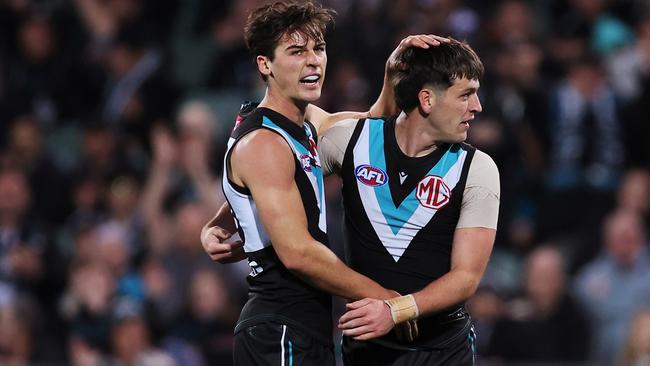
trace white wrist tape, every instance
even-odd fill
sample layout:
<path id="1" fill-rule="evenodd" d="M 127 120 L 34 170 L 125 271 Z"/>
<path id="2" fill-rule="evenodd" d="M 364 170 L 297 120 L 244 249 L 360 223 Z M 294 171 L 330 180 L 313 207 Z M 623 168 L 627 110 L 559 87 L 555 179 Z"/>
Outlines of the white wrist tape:
<path id="1" fill-rule="evenodd" d="M 410 320 L 415 319 L 419 316 L 419 311 L 415 299 L 413 295 L 409 294 L 410 295 L 401 296 L 389 299 L 384 301 L 389 307 L 391 311 L 392 318 L 395 324 L 399 324 L 406 321 Z"/>

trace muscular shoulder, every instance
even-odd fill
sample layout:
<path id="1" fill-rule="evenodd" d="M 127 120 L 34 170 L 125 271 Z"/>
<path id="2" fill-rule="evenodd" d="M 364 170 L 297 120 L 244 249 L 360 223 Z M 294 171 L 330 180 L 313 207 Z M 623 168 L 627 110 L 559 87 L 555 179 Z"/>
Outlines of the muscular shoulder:
<path id="1" fill-rule="evenodd" d="M 240 139 L 235 147 L 234 153 L 244 154 L 261 152 L 276 153 L 283 151 L 290 152 L 290 148 L 284 138 L 277 133 L 265 128 L 260 128 L 248 133 Z"/>
<path id="2" fill-rule="evenodd" d="M 231 158 L 231 162 L 233 169 L 242 180 L 246 180 L 246 178 L 261 176 L 267 174 L 275 175 L 287 172 L 292 172 L 294 167 L 293 155 L 291 149 L 286 141 L 283 137 L 276 133 L 267 129 L 257 129 L 245 135 L 238 141 L 233 150 Z"/>
<path id="3" fill-rule="evenodd" d="M 467 188 L 474 187 L 482 187 L 499 197 L 500 195 L 500 184 L 498 167 L 489 155 L 477 149 L 475 153 L 469 169 L 466 186 Z"/>

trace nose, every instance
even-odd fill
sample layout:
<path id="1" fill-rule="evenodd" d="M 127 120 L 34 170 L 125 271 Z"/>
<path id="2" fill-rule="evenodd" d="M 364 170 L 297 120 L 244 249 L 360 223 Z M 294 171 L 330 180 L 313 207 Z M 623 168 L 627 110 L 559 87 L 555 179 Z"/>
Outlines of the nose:
<path id="1" fill-rule="evenodd" d="M 471 96 L 470 101 L 469 108 L 472 113 L 478 113 L 482 111 L 482 106 L 479 99 L 478 94 L 475 93 Z"/>
<path id="2" fill-rule="evenodd" d="M 310 66 L 320 66 L 322 63 L 322 59 L 320 55 L 318 54 L 313 50 L 309 50 L 308 52 L 307 50 L 307 64 Z"/>

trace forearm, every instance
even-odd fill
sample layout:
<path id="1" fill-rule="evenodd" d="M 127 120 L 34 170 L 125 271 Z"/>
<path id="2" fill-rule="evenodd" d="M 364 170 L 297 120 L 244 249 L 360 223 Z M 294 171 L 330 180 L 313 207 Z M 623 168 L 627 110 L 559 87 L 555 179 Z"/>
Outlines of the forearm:
<path id="1" fill-rule="evenodd" d="M 399 109 L 395 101 L 394 88 L 391 82 L 391 76 L 387 73 L 385 73 L 382 89 L 379 96 L 375 102 L 371 107 L 368 113 L 368 117 L 376 117 L 394 115 L 399 113 Z"/>
<path id="2" fill-rule="evenodd" d="M 171 169 L 167 167 L 160 166 L 154 163 L 151 167 L 151 170 L 147 179 L 142 196 L 141 206 L 147 223 L 149 224 L 153 224 L 157 223 L 162 215 L 163 215 L 162 204 L 164 197 L 167 193 L 170 185 L 170 179 L 169 177 Z"/>
<path id="3" fill-rule="evenodd" d="M 93 35 L 98 38 L 104 38 L 112 36 L 115 33 L 116 23 L 114 19 L 106 10 L 102 3 L 97 0 L 76 0 L 76 7 L 82 19 Z"/>
<path id="4" fill-rule="evenodd" d="M 284 262 L 288 269 L 312 285 L 326 292 L 351 300 L 357 300 L 368 297 L 379 299 L 386 299 L 392 297 L 394 293 L 384 288 L 369 278 L 354 271 L 345 265 L 337 256 L 321 243 L 315 241 L 304 246 L 305 250 L 294 254 Z"/>
<path id="5" fill-rule="evenodd" d="M 459 270 L 453 270 L 434 281 L 418 292 L 413 293 L 418 309 L 420 316 L 426 316 L 441 311 L 465 301 L 475 293 L 480 281 L 480 276 L 470 272 Z"/>

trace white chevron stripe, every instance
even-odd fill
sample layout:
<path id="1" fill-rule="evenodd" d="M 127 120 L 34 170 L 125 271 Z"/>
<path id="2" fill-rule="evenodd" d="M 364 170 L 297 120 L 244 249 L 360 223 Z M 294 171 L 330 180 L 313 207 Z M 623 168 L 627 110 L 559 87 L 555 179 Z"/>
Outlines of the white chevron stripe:
<path id="1" fill-rule="evenodd" d="M 376 233 L 384 246 L 396 262 L 400 259 L 404 252 L 408 247 L 412 240 L 423 227 L 427 225 L 438 210 L 425 207 L 419 204 L 417 208 L 411 217 L 395 235 L 386 220 L 382 211 L 373 187 L 362 184 L 357 180 L 357 185 L 364 209 Z M 354 149 L 354 167 L 365 164 L 370 164 L 369 149 L 369 123 L 366 123 Z M 460 155 L 458 160 L 447 173 L 442 179 L 452 191 L 460 179 L 464 162 L 467 155 L 467 151 L 463 151 Z M 388 202 L 388 204 L 393 204 L 393 202 Z"/>

